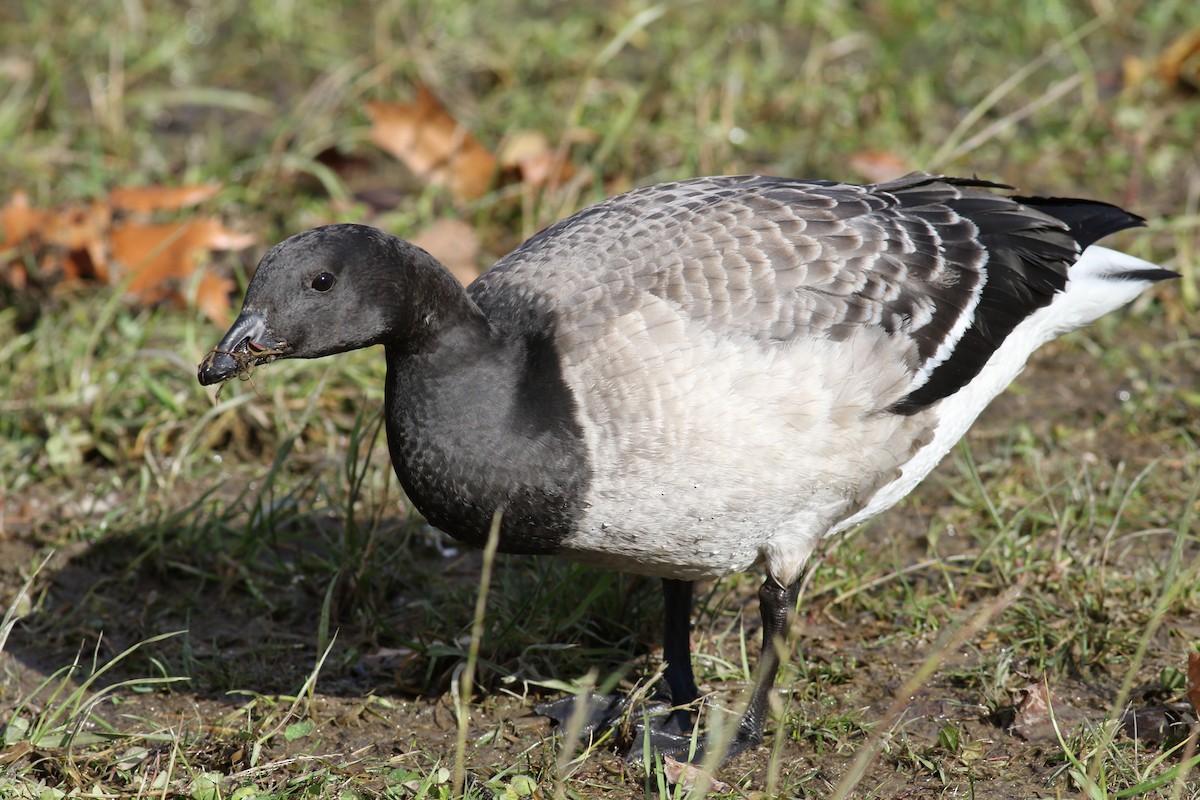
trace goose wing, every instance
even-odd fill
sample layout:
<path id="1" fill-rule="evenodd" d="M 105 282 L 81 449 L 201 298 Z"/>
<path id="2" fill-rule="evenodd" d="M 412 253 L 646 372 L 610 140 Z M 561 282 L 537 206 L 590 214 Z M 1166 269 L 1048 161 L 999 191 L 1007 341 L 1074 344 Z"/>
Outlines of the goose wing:
<path id="1" fill-rule="evenodd" d="M 890 410 L 911 414 L 959 390 L 973 378 L 1019 322 L 1048 303 L 1067 284 L 1069 268 L 1091 242 L 1142 220 L 1112 205 L 1084 200 L 1024 198 L 996 192 L 1010 187 L 973 179 L 954 179 L 917 173 L 889 183 L 859 185 L 753 176 L 706 178 L 640 188 L 585 209 L 534 236 L 470 286 L 471 294 L 495 324 L 534 332 L 552 329 L 563 334 L 563 347 L 653 299 L 664 301 L 711 335 L 744 338 L 768 348 L 812 336 L 841 341 L 863 326 L 874 326 L 910 342 L 912 383 Z"/>

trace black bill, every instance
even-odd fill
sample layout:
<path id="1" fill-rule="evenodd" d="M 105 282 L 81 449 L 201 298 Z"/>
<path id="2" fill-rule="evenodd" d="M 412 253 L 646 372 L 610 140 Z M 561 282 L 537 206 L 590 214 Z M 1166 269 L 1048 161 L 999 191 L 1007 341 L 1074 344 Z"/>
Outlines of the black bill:
<path id="1" fill-rule="evenodd" d="M 198 380 L 203 385 L 209 385 L 225 381 L 249 372 L 254 367 L 272 361 L 285 354 L 285 343 L 273 341 L 268 329 L 265 316 L 260 312 L 243 311 L 220 342 L 204 359 L 198 367 Z"/>

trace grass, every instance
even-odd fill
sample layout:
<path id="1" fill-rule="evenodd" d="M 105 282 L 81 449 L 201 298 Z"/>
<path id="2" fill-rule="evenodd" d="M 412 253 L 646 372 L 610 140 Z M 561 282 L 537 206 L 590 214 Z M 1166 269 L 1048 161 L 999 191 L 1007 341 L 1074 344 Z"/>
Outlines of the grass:
<path id="1" fill-rule="evenodd" d="M 1151 222 L 1119 244 L 1185 274 L 1183 280 L 1045 351 L 920 490 L 887 516 L 826 545 L 806 582 L 769 743 L 718 773 L 733 794 L 809 797 L 1001 797 L 1013 791 L 1099 798 L 1197 796 L 1200 781 L 1186 725 L 1135 738 L 1122 730 L 1128 711 L 1179 719 L 1187 654 L 1200 646 L 1197 501 L 1200 486 L 1198 248 L 1200 244 L 1200 101 L 1156 81 L 1121 83 L 1123 58 L 1152 62 L 1175 36 L 1200 24 L 1192 2 L 983 3 L 960 7 L 903 0 L 875 4 L 622 2 L 583 6 L 384 1 L 372 7 L 221 0 L 185 9 L 112 2 L 88 11 L 57 1 L 11 4 L 0 12 L 0 184 L 46 206 L 97 197 L 115 185 L 220 181 L 226 188 L 205 209 L 270 243 L 308 225 L 363 219 L 406 236 L 445 216 L 470 222 L 492 258 L 563 213 L 632 185 L 705 173 L 749 171 L 856 180 L 856 156 L 881 149 L 911 166 L 1004 180 L 1032 192 L 1087 195 L 1128 204 Z M 565 689 L 641 690 L 656 671 L 659 610 L 655 583 L 549 560 L 481 556 L 440 539 L 404 510 L 378 429 L 383 367 L 379 352 L 272 366 L 215 399 L 195 383 L 194 366 L 222 333 L 191 310 L 136 307 L 96 286 L 62 286 L 33 302 L 6 287 L 0 311 L 0 696 L 0 794 L 7 796 L 220 797 L 687 796 L 655 765 L 632 767 L 612 752 L 612 741 L 560 747 L 528 709 Z M 416 79 L 428 84 L 486 145 L 532 129 L 563 145 L 586 178 L 568 190 L 533 195 L 510 186 L 463 205 L 419 183 L 368 143 L 365 100 L 405 98 Z M 758 651 L 754 574 L 702 586 L 695 635 L 697 677 L 719 707 L 736 705 Z M 1045 683 L 1070 713 L 1029 743 L 1010 732 L 1030 687 Z M 245 281 L 261 248 L 211 263 Z M 379 187 L 405 193 L 396 207 L 378 211 L 360 198 Z"/>

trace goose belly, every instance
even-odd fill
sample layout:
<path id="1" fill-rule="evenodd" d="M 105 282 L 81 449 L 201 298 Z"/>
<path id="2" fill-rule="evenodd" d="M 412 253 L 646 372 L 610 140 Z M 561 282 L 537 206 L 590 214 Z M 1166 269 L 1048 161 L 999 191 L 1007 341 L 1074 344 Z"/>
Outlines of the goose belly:
<path id="1" fill-rule="evenodd" d="M 582 513 L 559 551 L 565 556 L 631 572 L 680 579 L 710 578 L 740 571 L 766 559 L 769 571 L 781 580 L 794 580 L 816 541 L 838 522 L 862 507 L 930 437 L 928 414 L 903 416 L 881 411 L 904 393 L 912 378 L 912 359 L 903 342 L 874 328 L 862 328 L 843 341 L 814 338 L 782 343 L 724 337 L 690 327 L 685 320 L 622 319 L 610 321 L 604 333 L 566 350 L 564 377 L 576 397 L 592 475 Z"/>

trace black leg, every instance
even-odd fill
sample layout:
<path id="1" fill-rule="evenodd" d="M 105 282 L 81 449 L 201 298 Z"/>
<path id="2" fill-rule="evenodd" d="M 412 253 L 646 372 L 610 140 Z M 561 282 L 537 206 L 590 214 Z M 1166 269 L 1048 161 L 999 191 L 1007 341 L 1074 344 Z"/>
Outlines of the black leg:
<path id="1" fill-rule="evenodd" d="M 762 741 L 771 695 L 781 660 L 777 643 L 784 640 L 787 630 L 788 613 L 794 607 L 800 588 L 799 580 L 785 588 L 769 576 L 759 590 L 760 612 L 763 625 L 763 645 L 750 702 L 738 725 L 737 732 L 724 757 L 729 758 Z M 693 582 L 662 579 L 665 608 L 664 641 L 665 678 L 674 706 L 688 705 L 700 696 L 691 670 L 690 623 Z M 648 737 L 650 749 L 687 759 L 692 739 L 692 716 L 687 710 L 679 710 L 662 722 L 647 721 L 639 726 L 629 757 L 636 760 L 642 757 L 644 745 Z M 624 710 L 623 700 L 594 695 L 590 700 L 591 712 L 585 732 L 589 734 L 600 727 L 612 725 Z M 537 706 L 537 711 L 564 724 L 574 707 L 575 698 L 565 698 Z M 704 743 L 692 758 L 698 761 L 704 758 Z"/>
<path id="2" fill-rule="evenodd" d="M 677 706 L 688 705 L 698 698 L 700 694 L 695 684 L 691 666 L 690 649 L 690 635 L 693 582 L 668 579 L 664 578 L 662 582 L 665 612 L 664 627 L 664 658 L 666 665 L 664 676 L 670 691 L 672 704 Z"/>
<path id="3" fill-rule="evenodd" d="M 788 614 L 795 604 L 800 586 L 799 580 L 786 588 L 782 586 L 771 577 L 767 577 L 759 591 L 760 610 L 763 626 L 763 644 L 751 700 L 739 723 L 737 734 L 729 755 L 762 741 L 765 722 L 769 709 L 769 701 L 780 663 L 780 655 L 775 643 L 784 641 L 786 635 Z"/>
<path id="4" fill-rule="evenodd" d="M 663 579 L 664 612 L 664 677 L 670 697 L 669 706 L 688 706 L 701 696 L 694 680 L 691 664 L 690 635 L 693 582 Z M 686 753 L 693 729 L 692 714 L 686 709 L 680 708 L 667 715 L 667 705 L 661 701 L 644 706 L 648 713 L 638 726 L 635 740 L 629 754 L 631 758 L 641 758 L 644 737 L 649 737 L 652 748 L 670 754 Z M 626 702 L 624 697 L 609 697 L 594 694 L 588 698 L 589 712 L 583 731 L 586 737 L 601 729 L 616 725 L 626 713 Z M 534 706 L 537 712 L 550 717 L 560 725 L 565 725 L 574 711 L 577 698 L 567 697 Z"/>

